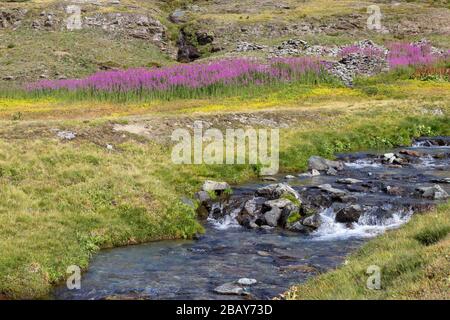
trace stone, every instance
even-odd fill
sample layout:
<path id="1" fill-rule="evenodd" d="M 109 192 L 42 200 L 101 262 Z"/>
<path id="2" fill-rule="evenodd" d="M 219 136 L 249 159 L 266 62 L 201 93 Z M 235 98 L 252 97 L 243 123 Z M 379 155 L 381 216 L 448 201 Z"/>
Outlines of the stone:
<path id="1" fill-rule="evenodd" d="M 69 131 L 59 131 L 58 130 L 57 135 L 60 139 L 67 140 L 72 140 L 76 138 L 76 133 Z"/>
<path id="2" fill-rule="evenodd" d="M 295 176 L 291 175 L 287 175 L 286 174 L 285 179 L 292 180 L 290 179 L 295 179 Z"/>
<path id="3" fill-rule="evenodd" d="M 338 172 L 337 171 L 337 170 L 333 168 L 329 168 L 326 172 L 327 175 L 336 176 Z"/>
<path id="4" fill-rule="evenodd" d="M 203 185 L 202 188 L 203 191 L 210 192 L 222 192 L 230 188 L 229 184 L 225 182 L 218 182 L 210 180 L 206 180 Z"/>
<path id="5" fill-rule="evenodd" d="M 257 253 L 258 255 L 264 257 L 268 257 L 272 255 L 270 253 L 266 251 L 258 250 Z"/>
<path id="6" fill-rule="evenodd" d="M 361 183 L 364 181 L 352 178 L 345 178 L 343 179 L 339 179 L 335 182 L 337 183 L 344 184 L 354 184 Z"/>
<path id="7" fill-rule="evenodd" d="M 302 233 L 310 233 L 313 229 L 310 227 L 304 225 L 299 221 L 296 222 L 292 224 L 293 225 L 288 226 L 288 230 L 290 231 Z"/>
<path id="8" fill-rule="evenodd" d="M 278 225 L 278 221 L 281 216 L 281 209 L 277 207 L 272 207 L 270 210 L 264 213 L 264 218 L 267 225 L 272 226 L 274 227 Z"/>
<path id="9" fill-rule="evenodd" d="M 196 34 L 196 38 L 199 45 L 204 45 L 212 43 L 214 40 L 214 35 L 211 34 L 205 31 L 197 31 Z"/>
<path id="10" fill-rule="evenodd" d="M 339 189 L 333 187 L 329 184 L 323 184 L 318 186 L 319 189 L 329 193 L 333 195 L 334 196 L 343 196 L 347 194 L 347 193 L 345 190 Z"/>
<path id="11" fill-rule="evenodd" d="M 237 282 L 238 284 L 246 286 L 250 286 L 257 283 L 257 280 L 256 279 L 248 278 L 240 278 Z"/>
<path id="12" fill-rule="evenodd" d="M 239 213 L 236 218 L 239 224 L 250 229 L 254 229 L 259 227 L 256 221 L 260 219 L 261 214 L 263 205 L 268 199 L 261 197 L 254 197 L 254 198 L 247 200 Z"/>
<path id="13" fill-rule="evenodd" d="M 210 194 L 208 192 L 204 191 L 200 191 L 195 193 L 194 198 L 201 204 L 205 203 L 211 200 Z"/>
<path id="14" fill-rule="evenodd" d="M 436 200 L 440 200 L 447 199 L 449 196 L 447 192 L 439 185 L 435 185 L 430 187 L 420 187 L 416 189 L 421 193 L 422 197 L 431 199 Z"/>
<path id="15" fill-rule="evenodd" d="M 336 213 L 336 219 L 335 217 L 336 222 L 345 223 L 352 223 L 357 222 L 363 211 L 362 207 L 360 205 L 356 204 L 344 208 L 340 210 Z"/>
<path id="16" fill-rule="evenodd" d="M 274 177 L 270 176 L 265 176 L 261 178 L 262 180 L 267 181 L 276 181 L 278 180 Z"/>
<path id="17" fill-rule="evenodd" d="M 228 295 L 245 295 L 247 294 L 243 288 L 239 285 L 234 283 L 226 283 L 224 284 L 219 286 L 214 289 L 214 292 L 219 294 Z"/>
<path id="18" fill-rule="evenodd" d="M 313 229 L 315 229 L 319 228 L 322 223 L 322 219 L 319 214 L 315 214 L 302 219 L 302 221 L 301 222 L 303 226 L 309 227 Z"/>
<path id="19" fill-rule="evenodd" d="M 107 144 L 106 147 L 106 149 L 111 151 L 112 150 L 115 148 L 110 144 Z"/>
<path id="20" fill-rule="evenodd" d="M 256 190 L 256 195 L 264 197 L 270 200 L 277 199 L 286 194 L 291 195 L 300 201 L 300 197 L 297 191 L 296 191 L 291 187 L 285 183 L 278 183 L 276 184 L 271 184 L 260 188 Z"/>
<path id="21" fill-rule="evenodd" d="M 384 190 L 385 190 L 387 194 L 394 196 L 401 196 L 404 192 L 405 190 L 403 188 L 396 186 L 386 186 Z"/>
<path id="22" fill-rule="evenodd" d="M 396 158 L 394 153 L 387 153 L 383 155 L 384 160 L 390 163 L 393 163 Z"/>
<path id="23" fill-rule="evenodd" d="M 313 156 L 309 158 L 308 163 L 308 168 L 311 170 L 315 169 L 316 170 L 321 171 L 325 171 L 329 169 L 330 168 L 332 168 L 339 171 L 343 169 L 344 167 L 343 163 L 339 161 L 333 161 L 317 156 Z"/>
<path id="24" fill-rule="evenodd" d="M 264 203 L 265 203 L 267 199 L 262 197 L 255 197 L 251 199 L 246 201 L 241 212 L 242 214 L 246 214 L 252 216 L 256 216 L 261 213 L 262 207 Z"/>
<path id="25" fill-rule="evenodd" d="M 186 11 L 179 9 L 175 9 L 169 16 L 169 20 L 174 23 L 183 23 L 187 22 L 186 13 Z"/>
<path id="26" fill-rule="evenodd" d="M 400 154 L 404 154 L 414 157 L 421 157 L 423 154 L 417 151 L 406 149 L 404 149 L 399 151 Z"/>

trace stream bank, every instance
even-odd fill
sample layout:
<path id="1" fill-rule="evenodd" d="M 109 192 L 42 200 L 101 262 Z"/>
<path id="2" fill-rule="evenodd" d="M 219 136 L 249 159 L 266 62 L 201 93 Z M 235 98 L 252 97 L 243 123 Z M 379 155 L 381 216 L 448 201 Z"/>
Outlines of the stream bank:
<path id="1" fill-rule="evenodd" d="M 393 150 L 387 153 L 357 153 L 337 155 L 338 168 L 333 171 L 323 167 L 319 172 L 290 177 L 281 177 L 270 183 L 260 181 L 242 186 L 233 188 L 233 194 L 224 201 L 211 203 L 208 218 L 205 222 L 206 234 L 195 241 L 168 241 L 102 251 L 94 258 L 88 271 L 83 277 L 81 290 L 69 291 L 64 287 L 55 288 L 55 299 L 225 299 L 267 299 L 282 293 L 291 285 L 303 282 L 316 275 L 341 265 L 348 254 L 356 250 L 369 238 L 407 222 L 414 212 L 426 211 L 448 196 L 450 173 L 450 139 L 446 137 L 418 139 L 412 147 Z M 242 218 L 246 202 L 262 197 L 262 191 L 280 184 L 287 186 L 299 195 L 302 203 L 300 207 L 307 208 L 310 213 L 293 223 L 299 223 L 307 228 L 288 228 L 278 225 L 280 216 L 276 220 L 277 227 L 271 227 L 269 211 L 275 211 L 266 203 L 277 199 L 264 198 L 256 211 L 254 222 Z M 314 225 L 304 223 L 307 218 L 319 222 Z M 279 194 L 278 199 L 290 201 Z"/>

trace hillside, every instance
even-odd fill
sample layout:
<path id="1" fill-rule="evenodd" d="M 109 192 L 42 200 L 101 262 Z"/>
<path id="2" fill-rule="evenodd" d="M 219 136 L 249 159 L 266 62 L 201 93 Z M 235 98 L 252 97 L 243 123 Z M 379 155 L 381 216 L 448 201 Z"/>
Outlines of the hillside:
<path id="1" fill-rule="evenodd" d="M 313 46 L 342 45 L 365 39 L 370 39 L 382 44 L 392 41 L 416 41 L 426 37 L 435 46 L 448 49 L 450 10 L 447 1 L 401 1 L 393 3 L 389 1 L 285 1 L 281 2 L 269 0 L 259 1 L 186 1 L 94 0 L 66 2 L 46 0 L 18 1 L 1 0 L 0 9 L 0 72 L 3 85 L 41 79 L 59 79 L 85 76 L 99 70 L 160 66 L 174 63 L 177 59 L 183 61 L 216 57 L 250 55 L 265 56 L 291 54 L 289 45 L 285 51 L 276 49 L 287 39 L 302 40 Z M 366 8 L 374 3 L 381 8 L 383 29 L 379 31 L 368 30 L 366 26 L 369 15 Z M 321 48 L 313 48 L 313 54 L 323 54 Z M 73 25 L 79 22 L 78 28 Z"/>

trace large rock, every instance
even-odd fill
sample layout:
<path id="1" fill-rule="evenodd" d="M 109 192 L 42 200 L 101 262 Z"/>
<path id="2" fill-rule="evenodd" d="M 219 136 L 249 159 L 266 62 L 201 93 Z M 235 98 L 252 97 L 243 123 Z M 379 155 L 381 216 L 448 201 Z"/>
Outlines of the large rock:
<path id="1" fill-rule="evenodd" d="M 286 199 L 277 199 L 273 200 L 265 201 L 263 208 L 264 215 L 264 219 L 267 225 L 274 227 L 278 225 L 284 226 L 291 215 L 297 213 L 297 215 L 299 210 L 298 206 L 294 205 L 290 200 Z"/>
<path id="2" fill-rule="evenodd" d="M 309 227 L 313 229 L 315 229 L 319 228 L 322 223 L 322 219 L 319 214 L 314 214 L 303 219 L 301 222 L 303 226 Z"/>
<path id="3" fill-rule="evenodd" d="M 210 192 L 214 192 L 219 193 L 231 188 L 230 187 L 229 184 L 225 182 L 219 182 L 210 180 L 206 180 L 203 185 L 202 188 L 203 191 Z"/>
<path id="4" fill-rule="evenodd" d="M 278 225 L 278 221 L 281 216 L 282 209 L 276 205 L 273 205 L 269 203 L 272 201 L 269 201 L 264 204 L 270 207 L 270 209 L 264 213 L 264 219 L 266 224 L 270 226 L 274 227 Z M 278 199 L 281 200 L 285 200 L 283 199 Z M 279 201 L 277 200 L 272 200 L 275 201 Z"/>
<path id="5" fill-rule="evenodd" d="M 309 158 L 308 162 L 308 166 L 310 170 L 314 169 L 320 171 L 325 171 L 331 168 L 339 171 L 343 169 L 344 168 L 344 164 L 340 161 L 334 161 L 322 158 L 322 157 L 317 156 L 313 156 Z"/>
<path id="6" fill-rule="evenodd" d="M 294 197 L 298 200 L 300 200 L 300 196 L 299 196 L 298 192 L 288 185 L 284 183 L 280 183 L 276 184 L 273 184 L 262 187 L 256 190 L 256 195 L 264 197 L 272 200 L 280 198 L 283 195 L 291 195 Z"/>
<path id="7" fill-rule="evenodd" d="M 435 186 L 427 187 L 420 187 L 416 189 L 421 193 L 422 197 L 436 200 L 440 200 L 447 199 L 449 196 L 447 192 L 439 185 L 433 185 Z"/>
<path id="8" fill-rule="evenodd" d="M 336 222 L 345 223 L 352 223 L 357 222 L 363 211 L 363 209 L 360 205 L 356 204 L 357 205 L 353 205 L 340 209 L 336 214 L 336 219 L 335 217 Z"/>
<path id="9" fill-rule="evenodd" d="M 247 200 L 241 210 L 237 217 L 237 221 L 242 225 L 248 228 L 255 228 L 259 226 L 256 223 L 257 220 L 260 220 L 260 216 L 262 211 L 263 204 L 268 200 L 262 197 L 254 197 L 254 198 Z"/>

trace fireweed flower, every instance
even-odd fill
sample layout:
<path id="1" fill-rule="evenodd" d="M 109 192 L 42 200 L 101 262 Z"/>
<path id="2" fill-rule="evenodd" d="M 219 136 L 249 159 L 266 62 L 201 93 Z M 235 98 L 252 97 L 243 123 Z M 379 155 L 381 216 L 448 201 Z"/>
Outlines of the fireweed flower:
<path id="1" fill-rule="evenodd" d="M 276 81 L 294 81 L 299 80 L 307 74 L 313 74 L 318 76 L 325 72 L 322 61 L 309 57 L 297 57 L 295 58 L 278 58 L 265 62 L 255 59 L 244 58 L 219 60 L 207 63 L 186 64 L 153 69 L 138 68 L 123 70 L 98 72 L 83 79 L 57 80 L 44 80 L 27 85 L 26 89 L 30 91 L 47 90 L 58 90 L 63 89 L 71 91 L 80 90 L 92 90 L 110 92 L 124 92 L 141 90 L 156 91 L 170 91 L 178 88 L 197 89 L 205 88 L 216 85 L 262 85 Z"/>

